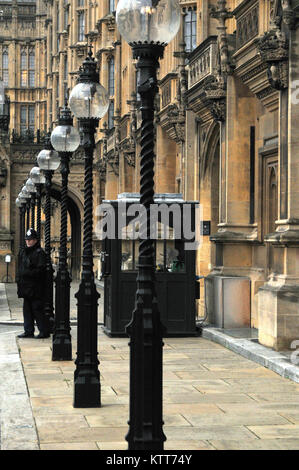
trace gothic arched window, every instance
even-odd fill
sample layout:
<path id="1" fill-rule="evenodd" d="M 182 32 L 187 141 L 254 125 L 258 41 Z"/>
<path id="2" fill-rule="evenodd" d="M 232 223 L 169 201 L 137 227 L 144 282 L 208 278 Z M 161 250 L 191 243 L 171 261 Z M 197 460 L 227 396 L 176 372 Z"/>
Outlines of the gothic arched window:
<path id="1" fill-rule="evenodd" d="M 114 64 L 115 66 L 114 57 L 112 56 L 109 61 L 108 66 L 108 90 L 109 96 L 114 96 L 115 90 L 115 75 L 114 71 L 115 69 Z"/>
<path id="2" fill-rule="evenodd" d="M 21 57 L 20 64 L 21 74 L 20 79 L 21 87 L 35 87 L 35 54 L 34 50 L 29 50 L 29 54 L 25 49 L 21 53 Z"/>
<path id="3" fill-rule="evenodd" d="M 4 87 L 5 85 L 7 87 L 9 84 L 9 80 L 8 61 L 8 52 L 6 51 L 4 51 L 2 55 L 2 79 L 4 83 Z"/>
<path id="4" fill-rule="evenodd" d="M 193 7 L 183 8 L 184 16 L 184 22 L 183 26 L 184 36 L 184 41 L 186 45 L 186 52 L 191 52 L 196 48 L 197 36 L 197 13 L 196 6 Z"/>
<path id="5" fill-rule="evenodd" d="M 108 116 L 108 128 L 111 129 L 114 127 L 114 118 L 113 120 L 114 114 L 114 102 L 115 101 L 111 100 L 109 105 Z"/>
<path id="6" fill-rule="evenodd" d="M 26 87 L 27 85 L 27 76 L 28 72 L 27 67 L 27 53 L 24 51 L 22 51 L 21 54 L 21 76 L 21 87 Z"/>
<path id="7" fill-rule="evenodd" d="M 29 54 L 29 61 L 28 63 L 29 67 L 29 71 L 28 75 L 29 79 L 28 86 L 30 87 L 34 87 L 35 85 L 35 55 L 34 51 L 31 51 Z"/>
<path id="8" fill-rule="evenodd" d="M 84 11 L 80 11 L 78 15 L 78 40 L 79 42 L 83 42 L 85 39 L 85 15 Z"/>

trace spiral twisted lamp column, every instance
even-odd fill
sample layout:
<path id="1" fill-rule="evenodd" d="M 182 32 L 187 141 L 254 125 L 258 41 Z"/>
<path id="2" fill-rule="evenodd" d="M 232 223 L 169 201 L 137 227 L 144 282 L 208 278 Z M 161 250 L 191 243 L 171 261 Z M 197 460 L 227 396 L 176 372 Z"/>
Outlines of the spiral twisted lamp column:
<path id="1" fill-rule="evenodd" d="M 99 295 L 97 291 L 94 279 L 93 266 L 92 234 L 93 230 L 93 153 L 95 146 L 94 133 L 99 121 L 95 119 L 80 119 L 80 127 L 83 138 L 81 144 L 85 152 L 84 198 L 84 222 L 83 245 L 83 256 L 81 282 L 76 297 L 78 300 L 78 340 L 77 357 L 75 362 L 76 368 L 74 375 L 74 407 L 101 407 L 101 393 L 100 376 L 98 368 L 97 335 L 97 308 Z"/>
<path id="2" fill-rule="evenodd" d="M 157 80 L 156 73 L 158 66 L 158 58 L 162 57 L 164 48 L 159 45 L 153 46 L 132 44 L 134 58 L 138 58 L 139 83 L 138 92 L 141 97 L 142 126 L 141 131 L 140 189 L 140 202 L 146 210 L 147 218 L 141 222 L 140 233 L 138 267 L 136 299 L 132 319 L 126 330 L 130 337 L 130 408 L 129 431 L 126 437 L 129 449 L 140 450 L 161 450 L 166 439 L 163 432 L 162 405 L 162 353 L 164 328 L 161 323 L 155 287 L 154 243 L 150 236 L 150 207 L 154 202 L 154 99 L 157 92 Z"/>

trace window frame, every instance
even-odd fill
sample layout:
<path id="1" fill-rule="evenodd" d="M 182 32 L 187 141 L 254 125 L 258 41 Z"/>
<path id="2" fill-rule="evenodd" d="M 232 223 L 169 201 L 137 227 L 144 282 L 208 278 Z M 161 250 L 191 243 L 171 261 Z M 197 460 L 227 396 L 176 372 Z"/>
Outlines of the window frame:
<path id="1" fill-rule="evenodd" d="M 113 121 L 114 113 L 114 101 L 112 98 L 109 103 L 108 114 L 108 129 L 110 130 L 114 128 L 114 119 Z"/>
<path id="2" fill-rule="evenodd" d="M 35 129 L 35 105 L 33 104 L 21 104 L 20 109 L 20 134 L 22 137 L 26 137 L 26 132 L 29 131 L 34 135 Z M 30 115 L 32 112 L 32 116 Z"/>
<path id="3" fill-rule="evenodd" d="M 8 68 L 9 62 L 9 57 L 8 50 L 4 49 L 2 52 L 2 64 L 1 62 L 2 68 L 2 80 L 4 84 L 4 87 L 8 87 L 9 85 L 9 66 Z M 4 64 L 4 57 L 7 58 L 7 64 Z"/>
<path id="4" fill-rule="evenodd" d="M 34 48 L 21 50 L 20 59 L 20 88 L 33 88 L 36 86 L 35 81 L 35 52 Z M 33 57 L 33 62 L 31 61 L 31 57 Z"/>
<path id="5" fill-rule="evenodd" d="M 108 93 L 110 97 L 114 96 L 115 94 L 115 63 L 114 56 L 111 56 L 108 62 Z"/>
<path id="6" fill-rule="evenodd" d="M 78 37 L 78 42 L 84 42 L 85 40 L 85 12 L 84 10 L 80 10 L 79 12 L 78 10 L 78 28 L 77 35 L 78 33 L 77 39 Z M 81 17 L 83 21 L 81 25 L 80 21 Z"/>
<path id="7" fill-rule="evenodd" d="M 108 5 L 109 13 L 113 13 L 116 10 L 115 5 L 115 0 L 108 0 Z"/>
<path id="8" fill-rule="evenodd" d="M 197 6 L 195 5 L 190 5 L 183 8 L 184 17 L 183 24 L 183 35 L 184 41 L 186 45 L 186 51 L 187 53 L 191 53 L 197 46 Z M 190 30 L 188 36 L 186 30 L 186 26 L 189 26 Z M 191 20 L 187 21 L 188 17 L 189 14 L 190 15 L 190 19 Z"/>

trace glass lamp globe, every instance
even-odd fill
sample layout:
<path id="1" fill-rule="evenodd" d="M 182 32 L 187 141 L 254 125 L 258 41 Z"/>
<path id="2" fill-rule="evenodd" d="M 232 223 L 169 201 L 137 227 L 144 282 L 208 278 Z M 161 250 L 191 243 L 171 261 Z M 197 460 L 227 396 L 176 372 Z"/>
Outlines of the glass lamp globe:
<path id="1" fill-rule="evenodd" d="M 21 208 L 23 203 L 18 197 L 16 200 L 16 206 L 19 208 Z"/>
<path id="2" fill-rule="evenodd" d="M 23 204 L 24 203 L 26 203 L 26 198 L 24 197 L 22 192 L 21 191 L 18 195 L 17 199 Z"/>
<path id="3" fill-rule="evenodd" d="M 69 100 L 69 105 L 71 110 L 76 118 L 89 118 L 100 119 L 107 113 L 109 106 L 109 98 L 108 93 L 104 87 L 101 84 L 93 82 L 85 83 L 87 82 L 79 83 L 72 89 Z"/>
<path id="4" fill-rule="evenodd" d="M 32 198 L 31 197 L 30 193 L 29 192 L 26 187 L 27 186 L 23 186 L 22 191 L 21 189 L 21 193 L 23 197 L 23 198 L 28 199 Z"/>
<path id="5" fill-rule="evenodd" d="M 38 155 L 37 160 L 38 166 L 39 164 L 40 169 L 45 170 L 50 170 L 55 171 L 53 170 L 59 169 L 58 168 L 60 164 L 60 159 L 58 153 L 54 150 L 43 149 Z"/>
<path id="6" fill-rule="evenodd" d="M 37 191 L 34 183 L 30 177 L 26 182 L 26 184 L 25 185 L 27 190 L 31 193 L 35 193 Z"/>
<path id="7" fill-rule="evenodd" d="M 179 30 L 181 13 L 180 14 L 179 0 L 119 0 L 116 11 L 116 20 L 119 32 L 128 43 L 158 43 L 167 44 L 175 37 Z"/>
<path id="8" fill-rule="evenodd" d="M 36 184 L 44 184 L 45 182 L 45 178 L 43 174 L 41 173 L 41 169 L 37 166 L 36 166 L 32 168 L 30 172 L 30 177 L 32 181 Z"/>
<path id="9" fill-rule="evenodd" d="M 18 208 L 22 207 L 23 204 L 26 203 L 26 199 L 21 198 L 18 196 L 16 200 L 16 203 L 17 207 L 20 207 Z"/>
<path id="10" fill-rule="evenodd" d="M 80 137 L 79 133 L 77 129 L 70 125 L 58 125 L 53 131 L 51 135 L 51 142 L 53 146 L 56 151 L 65 152 L 74 152 L 78 147 L 80 143 Z"/>

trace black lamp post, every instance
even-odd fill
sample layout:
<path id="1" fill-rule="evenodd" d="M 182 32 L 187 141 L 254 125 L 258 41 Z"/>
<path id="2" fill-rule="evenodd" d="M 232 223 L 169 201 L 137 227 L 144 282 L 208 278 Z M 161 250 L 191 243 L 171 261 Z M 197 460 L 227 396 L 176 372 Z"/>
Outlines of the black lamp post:
<path id="1" fill-rule="evenodd" d="M 71 110 L 78 120 L 81 133 L 81 144 L 85 153 L 84 200 L 84 223 L 82 272 L 79 290 L 76 294 L 78 310 L 77 316 L 78 326 L 77 335 L 78 333 L 76 368 L 74 375 L 74 407 L 101 407 L 100 377 L 98 368 L 97 335 L 97 308 L 99 295 L 94 281 L 93 264 L 92 234 L 93 230 L 93 154 L 95 147 L 95 139 L 94 135 L 100 119 L 106 114 L 109 106 L 108 92 L 99 84 L 99 75 L 97 71 L 97 65 L 90 49 L 88 56 L 80 69 L 77 84 L 71 91 L 69 102 Z"/>
<path id="2" fill-rule="evenodd" d="M 162 58 L 165 45 L 173 39 L 179 30 L 180 22 L 180 9 L 178 0 L 120 0 L 117 5 L 116 20 L 120 33 L 132 48 L 134 58 L 138 60 L 137 64 L 138 76 L 138 91 L 141 101 L 142 124 L 141 133 L 140 188 L 140 202 L 145 208 L 147 215 L 146 221 L 142 221 L 140 225 L 140 233 L 138 267 L 136 299 L 132 319 L 126 330 L 130 337 L 130 408 L 129 431 L 126 437 L 128 444 L 129 450 L 159 450 L 163 448 L 166 438 L 163 432 L 162 399 L 162 357 L 164 328 L 161 323 L 157 302 L 155 286 L 154 243 L 150 236 L 150 207 L 154 202 L 154 99 L 158 90 L 156 73 L 159 66 L 159 58 Z"/>
<path id="3" fill-rule="evenodd" d="M 44 148 L 38 155 L 37 160 L 40 169 L 43 170 L 45 177 L 45 191 L 46 195 L 45 206 L 45 242 L 46 264 L 46 280 L 45 303 L 44 311 L 46 320 L 50 331 L 53 329 L 54 316 L 53 311 L 53 269 L 51 259 L 51 192 L 52 178 L 55 170 L 59 167 L 60 161 L 58 154 L 53 148 L 50 139 L 49 135 Z"/>
<path id="4" fill-rule="evenodd" d="M 34 183 L 36 188 L 36 209 L 37 207 L 36 214 L 36 229 L 38 237 L 39 241 L 40 240 L 41 234 L 41 197 L 42 187 L 45 182 L 45 178 L 40 169 L 37 165 L 31 169 L 30 173 L 30 177 Z"/>
<path id="5" fill-rule="evenodd" d="M 25 242 L 25 218 L 26 204 L 26 200 L 20 192 L 16 200 L 16 204 L 19 209 L 19 251 L 24 248 Z"/>
<path id="6" fill-rule="evenodd" d="M 30 204 L 31 196 L 25 185 L 24 185 L 21 191 L 23 198 L 26 199 L 25 214 L 26 212 L 26 231 L 28 231 L 30 227 L 30 210 L 31 202 Z"/>
<path id="7" fill-rule="evenodd" d="M 72 153 L 77 149 L 80 143 L 80 137 L 78 131 L 72 126 L 73 122 L 69 108 L 65 103 L 65 107 L 61 110 L 57 126 L 51 134 L 51 141 L 55 150 L 58 151 L 61 162 L 60 170 L 62 179 L 61 200 L 61 221 L 60 236 L 59 265 L 57 275 L 55 281 L 56 286 L 55 297 L 55 318 L 54 333 L 52 339 L 52 360 L 72 360 L 72 347 L 70 331 L 70 288 L 71 278 L 67 264 L 67 211 L 69 164 Z"/>
<path id="8" fill-rule="evenodd" d="M 26 188 L 30 194 L 31 198 L 30 200 L 31 208 L 31 228 L 35 229 L 35 210 L 36 198 L 36 194 L 37 190 L 35 185 L 32 179 L 30 177 L 26 182 L 25 184 Z"/>

